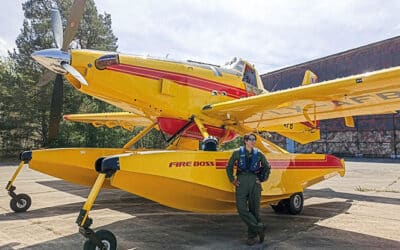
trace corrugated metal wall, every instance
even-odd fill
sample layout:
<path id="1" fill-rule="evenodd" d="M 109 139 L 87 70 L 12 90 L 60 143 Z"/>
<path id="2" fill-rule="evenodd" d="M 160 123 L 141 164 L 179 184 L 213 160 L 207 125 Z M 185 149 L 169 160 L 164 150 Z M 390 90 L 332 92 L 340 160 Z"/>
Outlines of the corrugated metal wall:
<path id="1" fill-rule="evenodd" d="M 295 152 L 307 152 L 327 153 L 342 156 L 388 157 L 400 157 L 400 115 L 398 114 L 365 116 L 355 117 L 356 128 L 351 128 L 345 127 L 343 119 L 337 119 L 321 121 L 321 140 L 304 145 L 295 143 Z M 294 87 L 301 84 L 305 72 L 308 68 L 318 75 L 318 80 L 323 81 L 376 70 L 400 65 L 400 36 L 393 38 L 315 60 L 265 74 L 261 76 L 266 90 L 273 91 Z M 285 148 L 286 144 L 285 138 L 273 133 L 272 141 Z"/>

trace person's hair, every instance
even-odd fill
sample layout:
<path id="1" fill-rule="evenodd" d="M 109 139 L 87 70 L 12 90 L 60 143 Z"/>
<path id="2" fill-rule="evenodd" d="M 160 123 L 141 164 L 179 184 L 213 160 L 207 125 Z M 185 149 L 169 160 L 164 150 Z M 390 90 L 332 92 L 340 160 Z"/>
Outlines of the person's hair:
<path id="1" fill-rule="evenodd" d="M 257 136 L 253 133 L 247 133 L 249 134 L 245 134 L 244 137 L 244 142 L 250 139 L 250 136 L 253 136 L 257 141 Z"/>

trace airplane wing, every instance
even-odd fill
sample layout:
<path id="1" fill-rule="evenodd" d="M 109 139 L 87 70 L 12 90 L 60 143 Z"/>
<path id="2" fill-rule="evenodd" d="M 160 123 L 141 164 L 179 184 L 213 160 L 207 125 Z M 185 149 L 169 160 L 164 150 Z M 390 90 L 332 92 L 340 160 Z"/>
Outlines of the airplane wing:
<path id="1" fill-rule="evenodd" d="M 386 113 L 393 112 L 400 109 L 400 67 L 393 68 L 337 79 L 284 90 L 280 91 L 267 93 L 252 97 L 208 105 L 203 108 L 203 112 L 208 116 L 222 120 L 227 124 L 242 124 L 252 128 L 255 128 L 301 122 L 307 122 L 312 123 L 317 120 L 321 120 L 342 117 L 350 117 L 358 115 L 364 115 Z"/>
<path id="2" fill-rule="evenodd" d="M 113 113 L 105 113 L 83 114 L 76 114 L 64 115 L 64 119 L 70 121 L 87 123 L 91 124 L 96 127 L 107 126 L 105 127 L 112 128 L 118 126 L 120 126 L 126 130 L 133 131 L 135 126 L 145 126 L 152 125 L 153 121 L 146 117 L 139 115 L 127 112 L 117 112 Z"/>

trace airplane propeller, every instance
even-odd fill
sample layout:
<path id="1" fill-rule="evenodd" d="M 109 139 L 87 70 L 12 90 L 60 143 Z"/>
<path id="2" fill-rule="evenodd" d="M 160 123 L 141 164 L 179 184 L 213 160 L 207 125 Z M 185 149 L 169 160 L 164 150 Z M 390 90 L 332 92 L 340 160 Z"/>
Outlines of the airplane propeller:
<path id="1" fill-rule="evenodd" d="M 61 66 L 70 74 L 81 83 L 84 85 L 88 86 L 88 84 L 84 77 L 73 67 L 68 63 L 64 62 L 60 64 L 62 65 Z"/>
<path id="2" fill-rule="evenodd" d="M 81 19 L 83 15 L 86 0 L 75 0 L 72 5 L 64 34 L 63 35 L 62 20 L 58 7 L 53 1 L 51 11 L 51 27 L 55 44 L 57 48 L 43 50 L 34 52 L 31 57 L 48 69 L 44 71 L 38 82 L 39 87 L 47 84 L 55 78 L 51 101 L 50 119 L 49 126 L 49 141 L 55 138 L 58 132 L 58 128 L 61 117 L 63 101 L 63 82 L 62 75 L 69 73 L 70 74 L 83 85 L 88 85 L 88 84 L 84 77 L 74 68 L 70 64 L 70 55 L 68 52 L 68 48 L 76 34 Z"/>
<path id="3" fill-rule="evenodd" d="M 51 13 L 51 25 L 53 36 L 57 49 L 48 49 L 34 52 L 32 56 L 35 60 L 53 72 L 57 74 L 64 74 L 69 73 L 84 85 L 88 85 L 87 82 L 81 74 L 75 69 L 69 65 L 70 61 L 70 55 L 63 52 L 66 52 L 74 37 L 78 29 L 80 20 L 83 17 L 84 7 L 86 0 L 75 0 L 71 8 L 71 13 L 68 20 L 65 32 L 65 40 L 63 36 L 61 16 L 58 8 L 55 3 L 52 4 Z M 43 86 L 56 77 L 54 73 L 49 73 L 49 71 L 45 71 L 39 81 L 39 86 Z"/>
<path id="4" fill-rule="evenodd" d="M 75 0 L 72 5 L 69 18 L 67 23 L 66 30 L 65 29 L 63 44 L 61 50 L 65 51 L 68 47 L 72 41 L 75 36 L 76 33 L 79 26 L 80 21 L 83 15 L 85 6 L 86 0 Z"/>
<path id="5" fill-rule="evenodd" d="M 62 45 L 63 39 L 62 22 L 60 13 L 56 5 L 53 5 L 51 11 L 51 26 L 56 46 L 60 49 Z"/>

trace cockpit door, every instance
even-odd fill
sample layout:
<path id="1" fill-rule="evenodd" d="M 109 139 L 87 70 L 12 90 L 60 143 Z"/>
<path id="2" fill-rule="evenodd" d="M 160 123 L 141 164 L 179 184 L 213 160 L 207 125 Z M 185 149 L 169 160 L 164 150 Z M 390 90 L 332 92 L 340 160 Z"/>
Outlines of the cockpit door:
<path id="1" fill-rule="evenodd" d="M 243 78 L 242 81 L 255 87 L 257 87 L 257 83 L 256 79 L 255 70 L 253 68 L 246 64 L 245 69 L 243 74 Z"/>
<path id="2" fill-rule="evenodd" d="M 242 81 L 244 82 L 246 86 L 246 90 L 249 96 L 261 94 L 263 91 L 263 90 L 259 88 L 257 79 L 259 78 L 257 73 L 256 70 L 247 63 L 246 63 L 244 68 Z"/>

